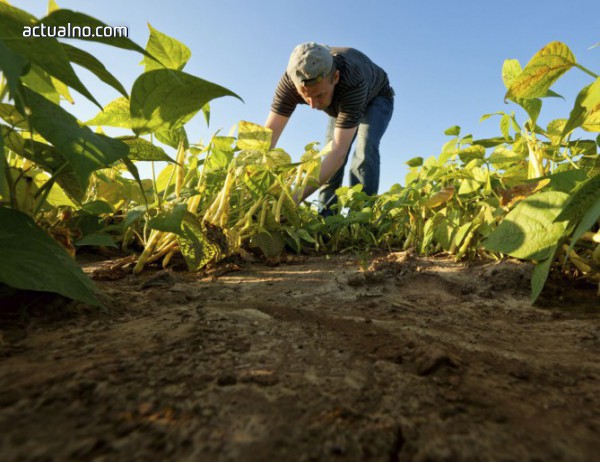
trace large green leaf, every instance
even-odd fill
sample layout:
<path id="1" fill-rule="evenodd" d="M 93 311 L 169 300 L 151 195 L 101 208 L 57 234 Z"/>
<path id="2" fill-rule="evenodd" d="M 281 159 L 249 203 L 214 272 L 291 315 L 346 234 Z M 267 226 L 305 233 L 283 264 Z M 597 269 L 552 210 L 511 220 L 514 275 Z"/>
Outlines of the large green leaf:
<path id="1" fill-rule="evenodd" d="M 512 79 L 510 86 L 505 96 L 505 99 L 521 98 L 539 98 L 547 95 L 548 90 L 556 80 L 577 63 L 575 57 L 567 46 L 560 42 L 551 42 L 535 54 L 520 74 Z"/>
<path id="2" fill-rule="evenodd" d="M 1 38 L 0 41 L 0 69 L 7 81 L 8 87 L 13 99 L 15 99 L 20 89 L 20 77 L 28 72 L 30 65 L 29 61 L 21 55 L 15 52 L 7 46 Z"/>
<path id="3" fill-rule="evenodd" d="M 30 111 L 30 118 L 33 128 L 55 147 L 65 157 L 75 173 L 80 184 L 85 190 L 91 172 L 100 168 L 106 167 L 128 155 L 128 148 L 125 143 L 91 131 L 89 127 L 80 125 L 75 118 L 59 106 L 52 103 L 37 93 L 25 88 L 27 104 Z"/>
<path id="4" fill-rule="evenodd" d="M 573 227 L 576 227 L 573 233 L 569 250 L 571 250 L 584 233 L 591 229 L 593 225 L 597 223 L 600 218 L 600 174 L 579 185 L 571 194 L 570 200 L 569 200 L 556 220 L 568 220 Z"/>
<path id="5" fill-rule="evenodd" d="M 218 244 L 208 237 L 208 232 L 200 223 L 197 217 L 190 213 L 187 213 L 184 218 L 181 224 L 181 232 L 178 237 L 179 247 L 188 267 L 192 271 L 196 271 L 201 269 L 207 265 L 211 261 L 215 262 L 221 259 L 225 255 Z"/>
<path id="6" fill-rule="evenodd" d="M 226 96 L 233 96 L 241 100 L 239 96 L 227 89 L 218 85 L 180 71 L 165 69 L 159 69 L 144 73 L 135 81 L 131 93 L 131 116 L 133 129 L 137 134 L 151 133 L 158 130 L 171 130 L 181 127 L 195 115 L 206 103 L 215 98 Z"/>
<path id="7" fill-rule="evenodd" d="M 148 225 L 151 229 L 155 229 L 161 231 L 174 233 L 180 235 L 182 234 L 182 223 L 187 213 L 187 204 L 177 204 L 173 209 L 161 213 L 149 221 Z"/>
<path id="8" fill-rule="evenodd" d="M 600 76 L 590 85 L 583 88 L 577 97 L 569 118 L 563 130 L 562 136 L 564 137 L 574 129 L 583 125 L 589 116 L 595 113 L 600 113 Z"/>
<path id="9" fill-rule="evenodd" d="M 100 112 L 92 119 L 85 122 L 86 125 L 97 126 L 108 126 L 124 128 L 131 128 L 130 103 L 128 97 L 119 97 L 111 102 Z"/>
<path id="10" fill-rule="evenodd" d="M 120 82 L 108 71 L 102 62 L 89 53 L 85 51 L 65 43 L 62 44 L 62 45 L 67 55 L 72 62 L 81 66 L 88 70 L 98 77 L 102 81 L 111 86 L 125 97 L 128 96 L 127 92 Z"/>
<path id="11" fill-rule="evenodd" d="M 72 258 L 28 216 L 20 212 L 6 208 L 0 208 L 0 282 L 19 289 L 57 293 L 66 297 L 97 306 L 101 305 L 94 294 L 94 285 Z"/>
<path id="12" fill-rule="evenodd" d="M 15 7 L 0 2 L 0 28 L 5 45 L 35 64 L 52 76 L 76 90 L 101 108 L 101 106 L 78 78 L 72 67 L 63 47 L 55 38 L 47 37 L 26 37 L 27 31 L 31 33 L 38 24 L 36 18 L 28 13 Z"/>
<path id="13" fill-rule="evenodd" d="M 506 216 L 495 231 L 485 240 L 484 247 L 490 251 L 503 253 L 523 260 L 543 260 L 549 257 L 552 250 L 565 233 L 567 225 L 566 221 L 555 221 L 570 196 L 566 193 L 555 191 L 549 191 L 532 195 L 523 200 L 510 212 Z"/>
<path id="14" fill-rule="evenodd" d="M 143 60 L 146 72 L 153 70 L 165 68 L 181 71 L 191 56 L 191 52 L 187 46 L 175 39 L 162 33 L 148 24 L 150 34 L 146 48 L 149 53 L 157 59 L 153 59 L 145 56 Z"/>
<path id="15" fill-rule="evenodd" d="M 165 153 L 164 149 L 161 148 L 142 138 L 132 136 L 128 137 L 120 137 L 119 139 L 129 146 L 129 153 L 128 158 L 133 161 L 161 161 L 174 163 L 175 161 Z"/>
<path id="16" fill-rule="evenodd" d="M 32 65 L 28 73 L 20 79 L 29 88 L 44 96 L 49 100 L 56 104 L 60 104 L 60 94 L 56 89 L 52 80 L 51 76 L 36 65 Z"/>
<path id="17" fill-rule="evenodd" d="M 82 36 L 77 38 L 82 40 L 98 42 L 124 49 L 135 51 L 151 58 L 153 56 L 127 37 L 128 31 L 124 30 L 120 31 L 116 30 L 115 27 L 110 27 L 97 19 L 82 13 L 66 9 L 59 9 L 39 20 L 38 24 L 42 24 L 47 27 L 52 26 L 59 28 L 65 28 L 65 32 L 69 32 L 68 35 L 72 37 L 76 35 L 73 31 L 73 27 L 86 28 L 90 28 L 91 35 L 86 37 Z M 120 32 L 124 32 L 123 36 L 118 36 Z M 110 34 L 104 31 L 110 29 Z"/>

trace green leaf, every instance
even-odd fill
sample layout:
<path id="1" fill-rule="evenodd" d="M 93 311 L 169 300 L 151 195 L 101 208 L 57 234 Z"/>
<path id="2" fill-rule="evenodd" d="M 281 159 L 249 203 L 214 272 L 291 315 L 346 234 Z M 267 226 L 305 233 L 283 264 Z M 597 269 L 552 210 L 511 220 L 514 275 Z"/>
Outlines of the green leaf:
<path id="1" fill-rule="evenodd" d="M 127 146 L 122 142 L 91 131 L 88 127 L 80 125 L 75 118 L 59 106 L 52 103 L 40 95 L 28 89 L 25 89 L 27 104 L 31 112 L 30 120 L 34 129 L 55 146 L 58 151 L 66 158 L 76 175 L 78 181 L 85 190 L 87 186 L 89 176 L 93 171 L 110 165 L 126 156 L 128 152 Z"/>
<path id="2" fill-rule="evenodd" d="M 89 27 L 93 33 L 99 28 L 103 30 L 108 27 L 105 23 L 85 14 L 67 9 L 60 9 L 50 13 L 50 14 L 39 20 L 38 24 L 42 24 L 47 27 L 52 26 L 59 28 L 65 28 L 65 32 L 71 31 L 70 36 L 76 36 L 73 32 L 74 27 L 86 28 Z M 119 48 L 138 52 L 146 56 L 152 57 L 149 53 L 126 36 L 127 31 L 121 31 L 125 32 L 124 36 L 117 36 L 119 31 L 113 27 L 111 27 L 113 37 L 105 36 L 108 34 L 96 34 L 94 33 L 87 37 L 76 37 L 81 40 L 99 42 Z"/>
<path id="3" fill-rule="evenodd" d="M 87 202 L 80 207 L 85 211 L 93 215 L 113 214 L 114 212 L 112 206 L 105 201 L 101 200 L 94 200 L 96 201 Z"/>
<path id="4" fill-rule="evenodd" d="M 111 102 L 99 113 L 92 119 L 84 123 L 87 125 L 94 126 L 108 126 L 124 128 L 132 128 L 130 109 L 130 102 L 128 98 L 124 97 L 119 97 Z"/>
<path id="5" fill-rule="evenodd" d="M 0 103 L 0 117 L 13 127 L 28 130 L 29 126 L 28 126 L 26 118 L 19 112 L 15 106 L 8 104 Z"/>
<path id="6" fill-rule="evenodd" d="M 100 233 L 95 233 L 89 234 L 84 237 L 76 242 L 75 243 L 76 246 L 92 246 L 113 247 L 118 248 L 118 246 L 115 242 L 113 238 L 108 234 L 98 232 Z"/>
<path id="7" fill-rule="evenodd" d="M 482 160 L 485 156 L 486 150 L 483 146 L 479 145 L 475 145 L 462 149 L 458 153 L 459 157 L 463 163 L 467 164 L 474 159 Z"/>
<path id="8" fill-rule="evenodd" d="M 514 59 L 508 59 L 504 61 L 502 69 L 502 76 L 503 82 L 505 86 L 508 90 L 517 77 L 521 74 L 522 68 L 518 60 Z"/>
<path id="9" fill-rule="evenodd" d="M 88 70 L 98 77 L 102 81 L 114 88 L 125 97 L 128 96 L 127 92 L 120 82 L 107 70 L 103 63 L 92 55 L 85 51 L 65 43 L 62 44 L 69 59 L 74 63 L 79 65 Z"/>
<path id="10" fill-rule="evenodd" d="M 29 139 L 26 142 L 19 133 L 13 131 L 8 127 L 0 125 L 0 129 L 5 139 L 5 145 L 10 149 L 20 155 L 32 161 L 44 170 L 52 174 L 57 182 L 73 201 L 80 202 L 85 194 L 85 190 L 78 181 L 75 173 L 65 157 L 58 151 L 53 146 Z"/>
<path id="11" fill-rule="evenodd" d="M 7 81 L 8 88 L 14 100 L 19 93 L 20 85 L 20 77 L 28 72 L 30 65 L 29 61 L 21 55 L 15 52 L 5 45 L 4 41 L 0 39 L 0 68 Z"/>
<path id="12" fill-rule="evenodd" d="M 473 143 L 474 146 L 481 146 L 485 148 L 489 148 L 494 147 L 501 145 L 502 145 L 508 141 L 503 137 L 492 137 L 494 138 L 482 139 L 474 140 Z"/>
<path id="13" fill-rule="evenodd" d="M 567 46 L 560 42 L 554 42 L 550 43 L 541 49 L 529 62 L 523 70 L 512 82 L 505 96 L 505 99 L 522 98 L 537 98 L 545 96 L 553 83 L 572 67 L 576 64 L 575 57 Z"/>
<path id="14" fill-rule="evenodd" d="M 459 136 L 460 132 L 460 126 L 455 125 L 445 130 L 444 133 L 445 135 L 454 136 Z"/>
<path id="15" fill-rule="evenodd" d="M 534 303 L 542 292 L 544 286 L 546 281 L 552 264 L 554 260 L 554 256 L 557 248 L 556 244 L 555 246 L 549 249 L 548 252 L 549 257 L 537 263 L 533 270 L 531 282 L 531 302 Z"/>
<path id="16" fill-rule="evenodd" d="M 57 10 L 60 9 L 55 0 L 49 0 L 48 3 L 48 7 L 47 9 L 48 13 L 52 13 L 52 12 Z"/>
<path id="17" fill-rule="evenodd" d="M 130 136 L 132 137 L 121 137 L 117 138 L 129 146 L 129 153 L 128 158 L 133 161 L 161 161 L 174 163 L 175 161 L 165 153 L 164 149 L 161 148 L 142 138 Z"/>
<path id="18" fill-rule="evenodd" d="M 569 118 L 563 130 L 562 135 L 564 137 L 574 129 L 583 125 L 587 120 L 588 116 L 600 113 L 600 77 L 595 80 L 594 83 L 582 89 L 577 97 Z"/>
<path id="19" fill-rule="evenodd" d="M 189 141 L 184 127 L 180 127 L 172 130 L 157 130 L 154 134 L 158 141 L 164 144 L 172 147 L 178 149 L 180 141 L 182 136 L 184 137 L 184 145 L 185 149 L 189 149 Z"/>
<path id="20" fill-rule="evenodd" d="M 240 121 L 238 125 L 238 136 L 237 147 L 241 150 L 246 150 L 267 151 L 270 149 L 272 136 L 272 130 L 257 124 L 245 121 Z"/>
<path id="21" fill-rule="evenodd" d="M 536 123 L 542 108 L 542 101 L 537 98 L 527 99 L 519 98 L 515 98 L 514 101 L 518 104 L 524 108 L 533 124 L 535 125 Z"/>
<path id="22" fill-rule="evenodd" d="M 146 46 L 146 50 L 157 59 L 155 59 L 145 56 L 143 60 L 145 67 L 145 72 L 158 69 L 166 68 L 181 71 L 191 56 L 191 52 L 187 46 L 173 38 L 160 32 L 149 24 L 150 35 Z"/>
<path id="23" fill-rule="evenodd" d="M 497 146 L 489 157 L 488 159 L 494 168 L 499 169 L 503 169 L 516 163 L 518 163 L 524 159 L 524 157 L 505 146 Z"/>
<path id="24" fill-rule="evenodd" d="M 50 76 L 36 65 L 32 65 L 28 73 L 20 80 L 29 88 L 44 96 L 49 100 L 56 104 L 60 104 L 60 95 L 54 86 L 54 85 Z"/>
<path id="25" fill-rule="evenodd" d="M 177 204 L 172 210 L 161 213 L 149 221 L 148 225 L 151 229 L 155 229 L 161 231 L 174 233 L 180 235 L 182 234 L 182 224 L 185 216 L 187 213 L 187 204 Z"/>
<path id="26" fill-rule="evenodd" d="M 182 126 L 192 118 L 206 103 L 215 98 L 226 96 L 233 96 L 241 100 L 239 96 L 227 89 L 218 85 L 180 71 L 165 69 L 159 69 L 143 73 L 134 83 L 131 94 L 131 118 L 134 132 L 138 134 L 151 133 L 161 129 L 173 130 Z"/>
<path id="27" fill-rule="evenodd" d="M 101 106 L 76 75 L 62 46 L 55 38 L 45 37 L 27 37 L 28 30 L 31 35 L 34 27 L 39 26 L 35 17 L 24 11 L 4 3 L 0 3 L 0 28 L 5 45 L 38 66 L 46 72 L 79 92 L 95 104 Z M 43 22 L 45 26 L 50 24 Z"/>
<path id="28" fill-rule="evenodd" d="M 595 202 L 586 210 L 578 224 L 573 234 L 571 244 L 570 243 L 569 252 L 573 248 L 576 242 L 580 239 L 583 234 L 591 229 L 600 219 L 600 193 Z"/>
<path id="29" fill-rule="evenodd" d="M 3 137 L 2 130 L 0 130 L 0 199 L 3 201 L 9 202 L 9 197 L 10 193 L 8 185 L 7 178 L 8 167 L 4 150 L 4 142 Z"/>
<path id="30" fill-rule="evenodd" d="M 208 234 L 200 223 L 197 217 L 190 213 L 186 213 L 181 224 L 181 231 L 178 237 L 179 247 L 188 267 L 192 272 L 201 269 L 211 261 L 216 261 L 222 258 L 224 254 L 218 244 L 208 238 Z"/>
<path id="31" fill-rule="evenodd" d="M 28 216 L 15 210 L 0 207 L 0 282 L 18 289 L 50 292 L 57 293 L 66 297 L 96 306 L 101 306 L 94 293 L 94 285 L 72 258 Z"/>
<path id="32" fill-rule="evenodd" d="M 413 168 L 422 166 L 424 161 L 423 157 L 416 157 L 407 161 L 406 163 L 409 167 Z"/>
<path id="33" fill-rule="evenodd" d="M 252 237 L 250 244 L 253 246 L 260 248 L 266 258 L 273 258 L 279 256 L 283 251 L 285 247 L 285 241 L 280 232 L 261 232 Z"/>
<path id="34" fill-rule="evenodd" d="M 503 253 L 523 260 L 543 260 L 549 257 L 553 249 L 565 233 L 567 225 L 565 221 L 555 221 L 570 195 L 556 191 L 549 191 L 535 194 L 528 197 L 521 202 L 510 212 L 506 216 L 494 232 L 484 241 L 484 247 L 490 251 Z"/>
<path id="35" fill-rule="evenodd" d="M 580 221 L 586 212 L 592 208 L 600 196 L 600 174 L 583 183 L 579 184 L 576 190 L 572 191 L 570 199 L 563 209 L 559 216 L 557 217 L 557 221 L 568 220 L 575 223 Z"/>
<path id="36" fill-rule="evenodd" d="M 576 170 L 571 170 L 550 175 L 547 178 L 551 181 L 545 189 L 559 191 L 570 194 L 575 188 L 588 179 L 585 171 L 581 169 Z"/>

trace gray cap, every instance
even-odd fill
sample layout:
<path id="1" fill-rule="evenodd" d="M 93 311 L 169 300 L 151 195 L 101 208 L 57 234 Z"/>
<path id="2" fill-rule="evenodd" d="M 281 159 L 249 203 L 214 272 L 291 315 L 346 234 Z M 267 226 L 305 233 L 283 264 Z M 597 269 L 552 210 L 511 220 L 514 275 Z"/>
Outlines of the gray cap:
<path id="1" fill-rule="evenodd" d="M 305 86 L 315 84 L 319 82 L 331 72 L 333 64 L 333 57 L 328 46 L 312 42 L 309 42 L 298 45 L 292 52 L 287 68 L 287 72 L 294 83 L 298 86 Z"/>

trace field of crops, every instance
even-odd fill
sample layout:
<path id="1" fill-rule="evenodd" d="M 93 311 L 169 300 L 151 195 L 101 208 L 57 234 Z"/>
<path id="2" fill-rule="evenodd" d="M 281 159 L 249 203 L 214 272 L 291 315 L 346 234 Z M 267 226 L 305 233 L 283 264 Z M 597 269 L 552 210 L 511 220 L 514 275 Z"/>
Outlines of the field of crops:
<path id="1" fill-rule="evenodd" d="M 26 12 L 0 1 L 0 305 L 6 312 L 0 322 L 61 307 L 99 316 L 94 322 L 106 327 L 113 302 L 121 308 L 114 319 L 127 319 L 127 307 L 139 306 L 126 293 L 123 281 L 133 288 L 180 287 L 185 302 L 211 299 L 193 292 L 223 275 L 254 264 L 246 280 L 228 274 L 224 286 L 261 281 L 260 271 L 293 262 L 289 269 L 318 258 L 333 275 L 353 256 L 357 271 L 341 284 L 359 288 L 361 300 L 375 310 L 369 317 L 391 322 L 390 312 L 378 312 L 383 300 L 402 311 L 386 290 L 388 278 L 413 277 L 431 306 L 455 303 L 458 311 L 475 303 L 507 330 L 518 310 L 487 303 L 492 299 L 507 300 L 526 286 L 533 321 L 546 322 L 548 301 L 577 289 L 590 319 L 568 318 L 585 326 L 598 326 L 594 308 L 600 308 L 600 85 L 600 76 L 580 63 L 565 43 L 549 42 L 523 66 L 516 60 L 505 60 L 502 69 L 506 103 L 524 109 L 529 118 L 518 121 L 513 111 L 482 115 L 499 121 L 498 136 L 481 140 L 453 125 L 445 132 L 449 141 L 432 157 L 410 159 L 408 176 L 383 194 L 368 196 L 359 186 L 339 188 L 338 212 L 323 219 L 311 203 L 296 204 L 293 198 L 318 180 L 321 159 L 329 149 L 309 140 L 299 163 L 282 149 L 271 149 L 271 132 L 256 123 L 240 121 L 234 134 L 215 133 L 206 144 L 193 144 L 185 125 L 194 117 L 210 118 L 210 102 L 216 98 L 241 98 L 232 91 L 184 71 L 191 52 L 184 44 L 152 28 L 145 48 L 123 37 L 97 39 L 106 46 L 130 50 L 133 61 L 142 56 L 144 68 L 128 93 L 109 67 L 86 51 L 54 38 L 23 40 L 22 31 L 39 20 Z M 419 377 L 429 377 L 442 367 L 445 394 L 459 386 L 456 377 L 477 355 L 474 350 L 431 349 L 426 344 L 445 329 L 441 324 L 424 337 L 403 340 L 398 352 L 381 353 L 393 343 L 376 323 L 371 334 L 387 340 L 376 348 L 363 338 L 363 346 L 382 361 L 406 358 Z M 542 127 L 537 124 L 545 98 L 561 97 L 551 87 L 565 72 L 584 72 L 589 78 L 564 117 Z M 366 441 L 382 427 L 387 435 L 370 449 L 388 456 L 391 449 L 400 454 L 405 439 L 420 428 L 417 420 L 397 424 L 371 414 L 358 439 Z M 251 321 L 274 334 L 275 329 L 265 321 L 307 319 L 280 299 L 269 305 L 269 288 L 264 286 L 264 301 L 241 316 L 242 330 L 252 336 Z M 218 375 L 219 387 L 240 382 L 271 386 L 284 380 L 272 364 L 260 368 L 260 361 L 242 375 Z M 330 306 L 317 325 L 335 324 L 335 337 L 323 339 L 333 349 L 344 335 L 355 335 L 353 324 L 360 316 L 349 301 L 347 319 Z M 123 95 L 103 107 L 78 78 L 73 65 L 81 66 Z M 544 390 L 553 393 L 549 358 L 523 373 L 515 358 L 503 357 L 501 368 L 514 378 L 543 375 Z M 81 13 L 56 8 L 42 20 L 45 25 L 96 27 L 102 22 Z M 323 432 L 322 422 L 329 422 L 338 429 L 366 414 L 336 407 L 303 423 Z M 94 119 L 80 122 L 60 102 L 72 101 L 71 89 L 99 106 Z M 188 411 L 174 415 L 144 407 L 129 413 L 128 422 L 175 422 Z M 517 268 L 506 285 L 475 287 L 468 278 L 490 281 L 492 269 L 509 261 Z M 22 389 L 7 382 L 16 378 L 18 367 L 11 363 L 1 382 L 0 402 L 11 405 Z M 580 354 L 589 368 L 599 347 L 597 331 L 589 331 L 596 349 L 565 347 L 565 362 Z M 213 344 L 227 350 L 246 341 L 216 329 Z M 408 444 L 404 449 L 417 460 L 459 460 L 430 448 L 433 459 Z M 577 460 L 583 460 L 599 446 L 582 430 Z M 165 350 L 176 357 L 191 353 L 175 343 L 186 336 L 176 328 Z M 445 274 L 475 267 L 485 268 L 461 281 L 462 293 Z M 75 448 L 65 458 L 103 453 L 97 441 Z M 578 415 L 592 433 L 599 430 L 599 414 Z M 526 332 L 515 330 L 514 336 L 527 364 Z M 152 163 L 152 179 L 140 178 L 139 163 Z M 570 370 L 560 366 L 556 380 L 566 389 Z M 218 324 L 220 318 L 214 308 L 197 319 Z M 16 354 L 9 336 L 0 338 L 7 357 Z M 108 340 L 104 358 L 118 353 L 123 346 Z M 129 136 L 107 136 L 113 126 L 131 131 Z M 311 367 L 320 368 L 296 351 L 289 356 Z M 574 327 L 564 325 L 559 338 L 568 343 Z M 69 369 L 71 385 L 77 387 L 73 374 L 88 374 L 87 368 Z M 301 300 L 300 288 L 278 289 Z M 384 370 L 358 369 L 357 374 L 382 375 Z M 340 353 L 343 367 L 352 368 L 352 359 Z M 248 305 L 259 296 L 247 285 Z M 170 310 L 169 321 L 190 315 Z M 227 315 L 224 324 L 236 325 L 236 316 Z M 600 371 L 592 369 L 588 374 L 597 383 Z M 336 436 L 326 436 L 335 454 Z M 359 457 L 350 460 L 368 460 L 363 445 Z M 37 347 L 53 345 L 47 335 Z M 160 290 L 144 301 L 161 300 Z M 182 300 L 162 299 L 171 308 Z M 587 380 L 580 370 L 575 387 Z M 263 345 L 265 351 L 279 347 L 273 342 Z M 494 348 L 488 343 L 479 353 L 488 353 Z M 30 460 L 15 449 L 17 460 Z M 566 452 L 553 460 L 570 460 Z M 22 378 L 25 389 L 36 386 Z M 580 392 L 590 397 L 594 386 Z M 543 437 L 533 432 L 534 445 Z M 342 266 L 327 266 L 330 258 Z M 63 377 L 51 373 L 48 382 Z M 376 257 L 387 263 L 373 266 Z M 168 165 L 158 172 L 155 163 Z M 506 456 L 521 459 L 518 451 Z M 374 406 L 390 412 L 381 402 Z M 475 335 L 466 328 L 461 335 Z"/>

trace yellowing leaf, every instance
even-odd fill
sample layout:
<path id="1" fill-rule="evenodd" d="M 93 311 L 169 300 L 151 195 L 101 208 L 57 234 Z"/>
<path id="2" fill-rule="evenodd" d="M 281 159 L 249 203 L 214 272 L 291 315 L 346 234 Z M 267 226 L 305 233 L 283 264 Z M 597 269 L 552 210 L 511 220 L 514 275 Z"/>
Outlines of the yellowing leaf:
<path id="1" fill-rule="evenodd" d="M 449 201 L 453 197 L 455 189 L 453 185 L 444 187 L 441 191 L 434 194 L 428 198 L 424 205 L 427 207 L 434 208 L 439 206 Z"/>
<path id="2" fill-rule="evenodd" d="M 551 42 L 536 53 L 523 70 L 520 75 L 513 80 L 504 99 L 515 98 L 537 98 L 545 96 L 552 84 L 567 71 L 577 63 L 575 57 L 569 48 L 564 44 L 560 42 Z"/>

